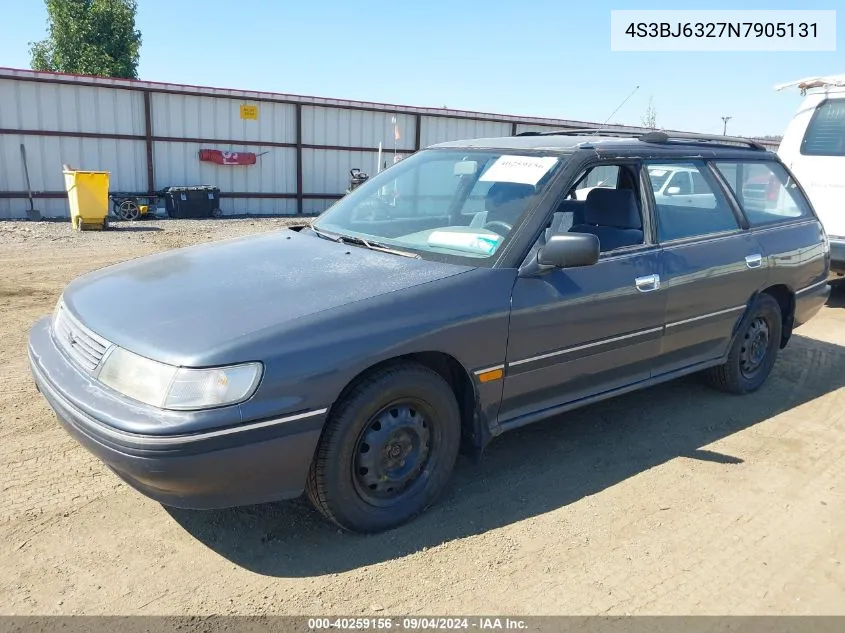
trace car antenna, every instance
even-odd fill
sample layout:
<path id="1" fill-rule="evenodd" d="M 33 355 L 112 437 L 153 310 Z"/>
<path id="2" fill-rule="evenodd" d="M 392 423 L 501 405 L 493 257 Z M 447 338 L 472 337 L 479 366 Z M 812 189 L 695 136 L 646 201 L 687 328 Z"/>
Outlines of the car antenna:
<path id="1" fill-rule="evenodd" d="M 633 95 L 639 88 L 641 86 L 637 85 L 631 92 L 617 107 L 607 118 L 601 125 L 603 128 L 608 122 L 621 108 Z"/>

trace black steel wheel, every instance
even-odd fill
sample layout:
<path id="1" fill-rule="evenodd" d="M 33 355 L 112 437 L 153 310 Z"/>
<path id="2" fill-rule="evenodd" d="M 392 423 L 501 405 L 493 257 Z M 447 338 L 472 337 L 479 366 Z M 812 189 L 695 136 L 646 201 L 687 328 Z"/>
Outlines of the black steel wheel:
<path id="1" fill-rule="evenodd" d="M 333 409 L 320 442 L 308 476 L 307 492 L 312 504 L 326 517 L 344 529 L 360 532 L 379 532 L 406 522 L 430 505 L 448 482 L 457 457 L 460 438 L 460 417 L 457 402 L 450 386 L 439 374 L 425 367 L 411 363 L 401 363 L 381 369 L 359 381 Z"/>
<path id="2" fill-rule="evenodd" d="M 726 362 L 707 371 L 705 375 L 711 385 L 725 392 L 736 394 L 745 394 L 758 390 L 764 383 L 773 369 L 780 346 L 783 320 L 779 303 L 770 295 L 763 293 L 756 298 L 746 313 L 735 336 Z"/>
<path id="3" fill-rule="evenodd" d="M 369 420 L 357 443 L 353 468 L 353 478 L 358 494 L 371 505 L 386 506 L 396 502 L 402 495 L 412 494 L 414 486 L 420 481 L 420 475 L 428 461 L 431 450 L 431 435 L 426 418 L 429 413 L 424 403 L 410 400 L 397 402 L 389 405 Z"/>
<path id="4" fill-rule="evenodd" d="M 755 316 L 749 324 L 744 333 L 740 350 L 739 361 L 740 371 L 745 378 L 752 379 L 764 366 L 769 345 L 770 333 L 768 324 L 765 318 L 761 316 Z"/>

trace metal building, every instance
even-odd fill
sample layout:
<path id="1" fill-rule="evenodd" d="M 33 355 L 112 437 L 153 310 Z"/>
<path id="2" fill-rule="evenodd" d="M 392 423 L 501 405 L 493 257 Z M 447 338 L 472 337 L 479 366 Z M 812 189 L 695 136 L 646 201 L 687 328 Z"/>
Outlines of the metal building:
<path id="1" fill-rule="evenodd" d="M 499 115 L 435 108 L 426 108 L 162 83 L 101 78 L 0 68 L 0 218 L 26 217 L 28 197 L 20 146 L 24 144 L 30 181 L 38 209 L 49 218 L 69 215 L 62 173 L 63 163 L 78 169 L 111 171 L 110 190 L 151 194 L 167 186 L 212 185 L 221 188 L 221 208 L 224 214 L 311 214 L 321 212 L 347 189 L 349 169 L 358 168 L 372 174 L 376 169 L 379 142 L 384 146 L 384 159 L 392 164 L 394 151 L 401 157 L 434 143 L 464 138 L 510 135 L 525 131 L 596 126 L 585 122 Z M 255 154 L 255 164 L 234 166 L 199 160 L 201 149 Z"/>

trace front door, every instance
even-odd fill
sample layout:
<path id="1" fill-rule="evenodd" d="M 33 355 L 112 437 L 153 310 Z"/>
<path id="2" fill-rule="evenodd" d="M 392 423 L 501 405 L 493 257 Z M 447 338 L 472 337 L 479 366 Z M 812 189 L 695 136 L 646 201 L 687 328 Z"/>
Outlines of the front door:
<path id="1" fill-rule="evenodd" d="M 499 422 L 506 423 L 527 414 L 561 405 L 648 379 L 655 359 L 659 354 L 664 320 L 665 300 L 660 288 L 659 272 L 660 252 L 643 229 L 643 202 L 638 165 L 627 164 L 617 167 L 625 173 L 617 181 L 616 188 L 635 190 L 627 199 L 635 208 L 632 219 L 612 205 L 626 203 L 625 193 L 590 195 L 585 203 L 586 224 L 572 226 L 569 231 L 592 232 L 599 236 L 602 252 L 599 262 L 593 266 L 555 270 L 539 276 L 518 277 L 513 290 L 506 368 Z M 568 228 L 570 223 L 565 220 L 550 225 Z M 604 205 L 593 204 L 597 199 Z"/>

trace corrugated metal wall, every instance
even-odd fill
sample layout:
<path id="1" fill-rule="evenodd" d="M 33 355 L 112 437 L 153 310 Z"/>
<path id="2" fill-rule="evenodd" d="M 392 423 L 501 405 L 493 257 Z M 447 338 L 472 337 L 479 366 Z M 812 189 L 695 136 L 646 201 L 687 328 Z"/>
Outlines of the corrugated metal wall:
<path id="1" fill-rule="evenodd" d="M 303 106 L 302 111 L 302 131 L 304 144 L 375 148 L 381 142 L 392 149 L 394 141 L 394 130 L 390 112 L 382 112 L 343 110 L 332 108 Z M 401 138 L 396 141 L 397 147 L 413 149 L 415 134 L 415 116 L 406 114 L 395 115 Z"/>
<path id="2" fill-rule="evenodd" d="M 241 146 L 235 144 L 172 142 L 156 141 L 153 145 L 155 183 L 157 188 L 190 184 L 213 184 L 225 192 L 271 193 L 296 192 L 296 158 L 294 149 L 259 145 Z M 246 167 L 221 166 L 208 162 L 203 162 L 198 159 L 199 150 L 212 148 L 227 151 L 248 151 L 260 154 L 255 165 Z"/>
<path id="3" fill-rule="evenodd" d="M 63 188 L 62 163 L 81 169 L 110 171 L 110 190 L 143 193 L 170 186 L 210 184 L 222 189 L 221 209 L 226 214 L 285 214 L 321 212 L 346 190 L 352 167 L 373 174 L 377 169 L 377 147 L 383 144 L 383 160 L 391 165 L 394 149 L 403 156 L 423 147 L 448 140 L 509 135 L 518 132 L 591 126 L 582 122 L 518 117 L 297 96 L 62 75 L 0 68 L 0 218 L 24 217 L 28 204 L 19 145 L 26 146 L 31 184 L 37 195 L 36 207 L 47 216 L 68 216 L 68 207 Z M 253 166 L 222 166 L 198 160 L 199 149 L 257 153 L 259 158 Z M 242 117 L 242 105 L 257 108 L 256 118 Z"/>
<path id="4" fill-rule="evenodd" d="M 469 119 L 437 117 L 422 117 L 422 123 L 421 146 L 424 147 L 438 143 L 465 138 L 477 138 L 507 136 L 511 134 L 511 124 L 504 122 L 494 122 Z"/>
<path id="5" fill-rule="evenodd" d="M 217 139 L 277 143 L 295 143 L 296 137 L 295 106 L 286 104 L 260 103 L 253 101 L 191 96 L 176 94 L 153 93 L 152 98 L 152 131 L 155 136 L 203 139 Z M 257 120 L 240 119 L 240 105 L 250 105 L 258 108 Z"/>
<path id="6" fill-rule="evenodd" d="M 96 87 L 43 83 L 22 82 L 10 79 L 0 79 L 0 192 L 25 192 L 26 184 L 20 146 L 25 145 L 31 185 L 36 192 L 59 191 L 63 189 L 62 164 L 69 164 L 79 169 L 110 170 L 113 187 L 134 190 L 146 190 L 144 142 L 139 140 L 144 133 L 143 97 L 141 93 L 109 87 Z M 0 217 L 24 217 L 28 202 L 21 198 L 0 197 Z M 37 200 L 37 208 L 50 217 L 67 215 L 67 203 L 64 199 L 49 198 Z M 105 138 L 92 135 L 110 135 L 124 138 Z"/>
<path id="7" fill-rule="evenodd" d="M 70 84 L 26 82 L 0 78 L 0 129 L 25 129 L 85 133 L 143 135 L 145 127 L 142 93 L 110 87 L 95 87 Z"/>

